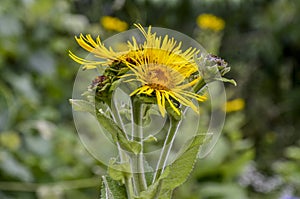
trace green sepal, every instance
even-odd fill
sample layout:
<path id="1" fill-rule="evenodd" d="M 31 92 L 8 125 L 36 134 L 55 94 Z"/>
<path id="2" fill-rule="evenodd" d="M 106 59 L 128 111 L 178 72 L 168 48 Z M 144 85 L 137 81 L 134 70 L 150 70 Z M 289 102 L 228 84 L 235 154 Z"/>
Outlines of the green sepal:
<path id="1" fill-rule="evenodd" d="M 107 83 L 102 86 L 104 87 L 102 87 L 97 91 L 99 92 L 103 92 L 109 89 L 110 89 L 111 85 L 111 83 Z"/>
<path id="2" fill-rule="evenodd" d="M 200 79 L 202 80 L 198 81 L 198 83 L 193 86 L 193 90 L 196 94 L 197 93 L 203 89 L 206 85 L 205 81 L 203 80 L 205 79 Z"/>
<path id="3" fill-rule="evenodd" d="M 232 79 L 228 79 L 224 77 L 223 76 L 230 71 L 231 68 L 229 67 L 228 66 L 227 62 L 216 56 L 212 55 L 205 55 L 207 56 L 202 56 L 198 58 L 195 56 L 194 55 L 194 60 L 197 65 L 199 66 L 199 70 L 200 74 L 204 79 L 206 82 L 207 83 L 211 82 L 212 81 L 218 81 L 227 82 L 232 84 L 236 86 L 238 84 Z"/>
<path id="4" fill-rule="evenodd" d="M 101 193 L 100 199 L 127 199 L 126 191 L 125 186 L 121 184 L 117 181 L 114 180 L 108 176 L 102 176 L 102 180 Z"/>
<path id="5" fill-rule="evenodd" d="M 117 81 L 112 82 L 111 86 L 110 84 L 109 92 L 111 93 L 119 86 L 120 82 L 119 80 L 115 80 Z"/>
<path id="6" fill-rule="evenodd" d="M 167 113 L 171 116 L 170 117 L 177 121 L 181 120 L 182 118 L 182 109 L 178 108 L 180 112 L 180 115 L 177 113 L 175 111 L 170 105 L 169 103 L 166 103 L 166 109 Z"/>
<path id="7" fill-rule="evenodd" d="M 121 68 L 118 72 L 119 77 L 121 75 L 122 75 L 126 74 L 129 70 L 129 68 L 127 67 L 123 68 Z"/>
<path id="8" fill-rule="evenodd" d="M 140 101 L 146 104 L 156 104 L 157 102 L 156 98 L 151 96 L 143 95 L 138 95 L 137 97 L 139 101 Z"/>

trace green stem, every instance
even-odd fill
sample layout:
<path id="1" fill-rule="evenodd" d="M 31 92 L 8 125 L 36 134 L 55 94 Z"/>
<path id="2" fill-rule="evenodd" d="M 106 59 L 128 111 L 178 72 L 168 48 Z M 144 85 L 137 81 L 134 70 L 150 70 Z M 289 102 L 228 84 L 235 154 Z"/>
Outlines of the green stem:
<path id="1" fill-rule="evenodd" d="M 112 112 L 112 115 L 114 120 L 119 126 L 125 132 L 125 130 L 123 123 L 121 119 L 121 117 L 118 110 L 117 109 L 115 103 L 110 103 L 110 107 Z M 125 177 L 125 186 L 127 194 L 127 198 L 133 198 L 134 193 L 133 190 L 132 182 L 132 178 Z M 130 161 L 128 156 L 125 151 L 123 151 L 119 143 L 120 142 L 117 142 L 118 150 L 120 157 L 120 161 L 121 163 L 128 162 Z M 125 133 L 125 137 L 128 139 L 127 134 Z"/>
<path id="2" fill-rule="evenodd" d="M 127 194 L 127 198 L 133 198 L 134 194 L 132 183 L 132 178 L 130 177 L 125 176 L 125 186 Z M 118 151 L 119 151 L 120 159 L 121 163 L 128 162 L 130 161 L 130 159 L 126 153 L 126 152 L 123 151 L 119 143 L 117 141 Z"/>
<path id="3" fill-rule="evenodd" d="M 130 178 L 126 177 L 125 180 L 125 186 L 127 194 L 127 198 L 129 199 L 133 198 L 134 194 L 134 192 L 132 182 L 132 178 Z"/>
<path id="4" fill-rule="evenodd" d="M 180 122 L 180 120 L 177 120 L 170 116 L 171 124 L 164 143 L 159 159 L 157 164 L 155 173 L 154 174 L 152 183 L 159 179 L 160 176 L 164 170 L 165 167 L 167 163 L 168 157 L 170 153 L 176 135 Z"/>
<path id="5" fill-rule="evenodd" d="M 193 89 L 195 93 L 198 93 L 206 84 L 203 78 L 201 81 L 200 81 L 195 85 L 194 85 Z"/>
<path id="6" fill-rule="evenodd" d="M 124 132 L 125 132 L 125 130 L 121 117 L 117 108 L 114 102 L 110 103 L 109 105 L 111 109 L 112 115 L 114 120 Z M 125 134 L 125 136 L 127 139 L 128 141 L 128 137 L 126 133 Z"/>
<path id="7" fill-rule="evenodd" d="M 139 195 L 139 193 L 147 189 L 147 185 L 145 175 L 144 166 L 143 145 L 143 141 L 142 120 L 142 104 L 133 98 L 132 99 L 132 121 L 133 119 L 132 126 L 132 139 L 141 143 L 141 150 L 139 154 L 134 155 L 134 157 L 130 160 L 134 162 L 132 162 L 136 167 L 136 171 L 133 171 L 134 187 L 135 185 L 136 194 Z"/>
<path id="8" fill-rule="evenodd" d="M 166 166 L 169 154 L 173 145 L 174 140 L 180 123 L 180 120 L 176 120 L 175 118 L 170 115 L 171 125 L 168 132 L 167 136 L 166 136 L 164 144 L 158 161 L 155 172 L 154 174 L 152 183 L 153 183 L 157 180 L 158 180 L 163 171 Z M 197 93 L 206 85 L 205 81 L 203 79 L 197 83 L 193 88 L 194 92 Z M 182 111 L 185 112 L 185 110 Z"/>

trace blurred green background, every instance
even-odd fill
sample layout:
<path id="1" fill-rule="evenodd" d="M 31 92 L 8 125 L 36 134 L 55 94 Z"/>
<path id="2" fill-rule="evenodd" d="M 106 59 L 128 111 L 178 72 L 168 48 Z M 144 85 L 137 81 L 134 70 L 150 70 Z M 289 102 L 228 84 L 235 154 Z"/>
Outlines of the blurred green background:
<path id="1" fill-rule="evenodd" d="M 189 180 L 174 193 L 175 199 L 277 199 L 295 199 L 300 197 L 300 120 L 300 65 L 300 1 L 288 0 L 122 0 L 1 0 L 0 5 L 0 184 L 0 199 L 20 198 L 25 199 L 37 198 L 41 199 L 72 198 L 80 199 L 99 198 L 100 183 L 101 175 L 105 173 L 103 166 L 88 153 L 80 142 L 73 123 L 71 107 L 68 100 L 72 95 L 73 82 L 79 66 L 68 57 L 68 50 L 86 55 L 76 44 L 73 36 L 83 33 L 90 33 L 94 36 L 99 35 L 104 39 L 120 31 L 132 28 L 134 23 L 175 29 L 199 41 L 210 52 L 216 53 L 227 61 L 232 69 L 229 76 L 238 82 L 238 86 L 226 85 L 228 101 L 234 100 L 228 107 L 226 122 L 222 136 L 212 153 L 207 158 L 199 160 Z M 197 17 L 204 13 L 212 14 L 224 20 L 225 28 L 218 31 L 201 29 L 197 23 Z M 112 16 L 117 18 L 119 29 L 114 30 L 104 16 Z M 239 106 L 237 102 L 241 102 L 246 106 Z"/>

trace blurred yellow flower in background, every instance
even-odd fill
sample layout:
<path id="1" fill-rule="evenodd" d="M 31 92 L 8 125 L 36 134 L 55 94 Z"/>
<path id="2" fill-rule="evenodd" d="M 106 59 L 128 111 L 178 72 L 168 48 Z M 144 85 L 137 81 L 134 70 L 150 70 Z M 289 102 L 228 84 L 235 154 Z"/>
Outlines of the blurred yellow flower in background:
<path id="1" fill-rule="evenodd" d="M 21 145 L 21 139 L 19 135 L 15 132 L 10 132 L 11 131 L 7 132 L 1 132 L 0 135 L 0 146 L 7 148 L 13 151 L 16 151 Z"/>
<path id="2" fill-rule="evenodd" d="M 245 105 L 245 103 L 244 99 L 240 98 L 238 98 L 227 102 L 226 105 L 226 112 L 231 112 L 238 111 L 244 109 Z"/>
<path id="3" fill-rule="evenodd" d="M 197 24 L 201 29 L 205 29 L 212 30 L 216 32 L 222 31 L 225 27 L 225 21 L 223 19 L 211 14 L 202 14 L 197 17 Z"/>
<path id="4" fill-rule="evenodd" d="M 120 20 L 119 18 L 108 16 L 103 16 L 100 20 L 101 25 L 107 30 L 120 32 L 124 31 L 128 29 L 128 24 L 124 21 Z"/>

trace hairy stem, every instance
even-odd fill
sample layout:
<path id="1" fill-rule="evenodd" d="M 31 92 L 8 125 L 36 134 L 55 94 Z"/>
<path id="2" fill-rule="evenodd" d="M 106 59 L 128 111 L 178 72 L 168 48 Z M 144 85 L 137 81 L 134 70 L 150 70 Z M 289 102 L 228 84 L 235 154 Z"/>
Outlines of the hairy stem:
<path id="1" fill-rule="evenodd" d="M 142 120 L 142 104 L 133 98 L 132 101 L 132 126 L 132 139 L 141 143 L 141 150 L 139 154 L 134 155 L 134 156 L 131 160 L 134 165 L 135 171 L 134 169 L 133 174 L 135 189 L 138 196 L 141 191 L 143 191 L 147 189 L 147 185 L 145 175 L 144 166 L 143 145 L 143 141 Z"/>
<path id="2" fill-rule="evenodd" d="M 111 112 L 112 110 L 112 115 L 114 120 L 125 133 L 125 130 L 125 129 L 120 115 L 114 102 L 110 104 Z M 132 178 L 126 177 L 125 178 L 125 186 L 127 194 L 127 198 L 132 198 L 134 193 L 133 194 Z M 124 150 L 123 151 L 119 143 L 120 142 L 117 142 L 118 150 L 120 158 L 120 162 L 122 163 L 129 162 L 130 160 L 129 156 L 128 156 Z M 126 132 L 125 135 L 128 140 L 127 134 L 126 136 Z"/>
<path id="3" fill-rule="evenodd" d="M 178 129 L 180 122 L 180 120 L 176 120 L 172 117 L 170 117 L 171 119 L 171 126 L 170 124 L 169 130 L 165 139 L 165 140 L 160 156 L 157 164 L 156 169 L 154 174 L 152 183 L 159 179 L 160 176 L 164 170 L 165 166 L 166 166 L 169 155 Z"/>

